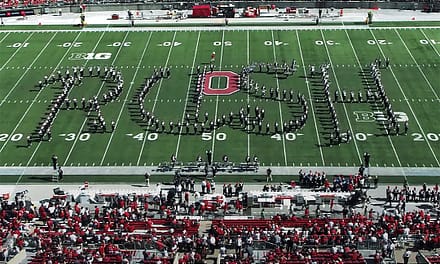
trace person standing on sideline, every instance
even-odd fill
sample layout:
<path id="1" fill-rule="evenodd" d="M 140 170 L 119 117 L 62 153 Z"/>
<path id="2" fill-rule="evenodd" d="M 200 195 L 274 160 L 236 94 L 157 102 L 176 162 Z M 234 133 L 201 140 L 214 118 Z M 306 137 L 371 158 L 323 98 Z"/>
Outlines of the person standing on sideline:
<path id="1" fill-rule="evenodd" d="M 58 181 L 62 181 L 64 176 L 64 173 L 60 165 L 58 168 Z"/>
<path id="2" fill-rule="evenodd" d="M 53 157 L 51 158 L 52 160 L 53 169 L 56 170 L 57 170 L 58 158 L 55 154 L 51 156 Z"/>
<path id="3" fill-rule="evenodd" d="M 146 187 L 149 187 L 150 185 L 150 176 L 149 172 L 146 172 L 144 176 L 145 180 Z"/>
<path id="4" fill-rule="evenodd" d="M 408 264 L 409 263 L 409 259 L 411 255 L 411 251 L 407 249 L 404 254 L 403 256 L 404 264 Z"/>
<path id="5" fill-rule="evenodd" d="M 273 179 L 272 176 L 272 171 L 269 167 L 266 172 L 266 181 L 268 182 L 270 181 L 271 183 Z"/>
<path id="6" fill-rule="evenodd" d="M 212 163 L 212 152 L 211 150 L 207 150 L 206 152 L 208 165 L 210 166 Z"/>
<path id="7" fill-rule="evenodd" d="M 216 54 L 214 50 L 211 54 L 211 63 L 214 63 L 215 62 L 215 58 Z"/>

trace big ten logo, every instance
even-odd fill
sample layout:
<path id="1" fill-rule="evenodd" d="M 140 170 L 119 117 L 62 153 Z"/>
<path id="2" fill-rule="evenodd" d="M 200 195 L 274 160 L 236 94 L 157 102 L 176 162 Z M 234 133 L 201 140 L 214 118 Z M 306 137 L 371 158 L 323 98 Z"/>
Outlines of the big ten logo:
<path id="1" fill-rule="evenodd" d="M 69 60 L 106 60 L 111 58 L 112 54 L 113 53 L 71 53 Z"/>
<path id="2" fill-rule="evenodd" d="M 409 119 L 406 113 L 402 112 L 395 112 L 396 119 L 398 119 L 395 121 L 400 122 L 405 122 L 409 120 Z"/>
<path id="3" fill-rule="evenodd" d="M 354 114 L 356 118 L 356 122 L 374 122 L 376 120 L 373 112 L 365 111 L 354 111 Z"/>
<path id="4" fill-rule="evenodd" d="M 356 122 L 368 122 L 383 121 L 387 121 L 388 119 L 385 113 L 380 111 L 371 112 L 369 111 L 354 111 L 355 118 Z M 405 122 L 409 120 L 408 115 L 404 112 L 394 112 L 396 119 L 397 122 Z"/>
<path id="5" fill-rule="evenodd" d="M 235 93 L 240 90 L 238 86 L 239 76 L 238 74 L 230 71 L 213 71 L 205 75 L 205 79 L 203 87 L 203 93 L 206 95 L 231 95 Z M 221 83 L 221 79 L 226 79 L 223 85 L 219 83 Z M 217 80 L 219 84 L 215 85 L 215 83 Z"/>

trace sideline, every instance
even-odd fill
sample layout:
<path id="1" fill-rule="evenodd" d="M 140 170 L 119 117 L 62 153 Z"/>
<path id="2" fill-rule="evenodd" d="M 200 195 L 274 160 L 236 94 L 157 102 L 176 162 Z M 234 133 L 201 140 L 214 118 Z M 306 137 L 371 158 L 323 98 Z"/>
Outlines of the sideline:
<path id="1" fill-rule="evenodd" d="M 72 29 L 31 29 L 17 30 L 21 33 L 29 33 L 36 32 L 40 33 L 59 32 L 104 32 L 102 31 L 111 32 L 124 32 L 128 31 L 133 32 L 149 32 L 153 31 L 157 32 L 178 31 L 250 31 L 269 30 L 273 30 L 273 25 L 261 26 L 216 26 L 217 27 L 210 26 L 163 26 L 159 27 L 155 26 L 131 27 L 115 27 Z M 393 30 L 402 29 L 406 30 L 411 29 L 440 29 L 440 26 L 397 26 L 371 27 L 367 25 L 320 25 L 311 25 L 305 26 L 295 25 L 281 26 L 277 25 L 277 30 L 282 31 L 307 30 L 374 30 Z M 9 30 L 0 30 L 0 32 L 11 33 L 16 33 L 17 29 Z"/>
<path id="2" fill-rule="evenodd" d="M 67 166 L 63 166 L 64 173 L 67 175 L 144 175 L 147 170 L 153 175 L 173 175 L 174 171 L 161 172 L 157 171 L 158 166 L 81 166 L 77 167 Z M 271 168 L 273 175 L 296 175 L 300 169 L 307 171 L 311 170 L 320 172 L 324 171 L 328 175 L 352 175 L 358 171 L 358 167 L 348 166 L 344 167 L 336 166 L 260 166 L 258 172 L 219 172 L 218 175 L 265 175 L 267 169 Z M 370 169 L 370 175 L 387 176 L 440 176 L 440 167 L 376 167 L 372 166 Z M 18 175 L 50 175 L 54 173 L 52 166 L 27 167 L 12 166 L 10 167 L 0 167 L 0 175 L 7 175 L 11 176 Z M 201 171 L 200 172 L 184 173 L 191 175 L 202 175 Z"/>

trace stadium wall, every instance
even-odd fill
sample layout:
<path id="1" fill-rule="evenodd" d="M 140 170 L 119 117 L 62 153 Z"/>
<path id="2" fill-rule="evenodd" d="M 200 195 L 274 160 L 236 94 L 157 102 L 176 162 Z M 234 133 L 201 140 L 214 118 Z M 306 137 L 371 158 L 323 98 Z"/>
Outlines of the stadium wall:
<path id="1" fill-rule="evenodd" d="M 231 1 L 230 3 L 234 4 L 236 8 L 244 8 L 249 6 L 268 5 L 274 5 L 280 8 L 291 7 L 304 8 L 334 8 L 338 9 L 343 8 L 351 8 L 374 9 L 378 8 L 385 9 L 416 10 L 423 10 L 427 5 L 427 3 L 414 1 L 393 1 L 387 2 L 365 1 Z M 190 2 L 147 2 L 145 3 L 120 3 L 98 4 L 86 4 L 86 11 L 94 12 L 105 11 L 118 11 L 137 10 L 167 10 L 171 9 L 184 10 L 190 10 L 193 4 Z M 44 13 L 57 13 L 60 7 L 63 12 L 70 12 L 79 13 L 80 11 L 79 5 L 72 5 L 70 6 L 44 7 Z"/>

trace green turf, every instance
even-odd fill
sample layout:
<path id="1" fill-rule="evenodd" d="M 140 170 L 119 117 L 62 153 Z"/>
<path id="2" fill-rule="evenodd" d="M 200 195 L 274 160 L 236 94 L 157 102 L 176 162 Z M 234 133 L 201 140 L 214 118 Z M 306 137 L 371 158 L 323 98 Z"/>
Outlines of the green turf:
<path id="1" fill-rule="evenodd" d="M 223 19 L 219 19 L 218 24 L 214 24 L 211 22 L 202 22 L 198 23 L 181 21 L 172 24 L 159 22 L 155 23 L 144 23 L 140 21 L 134 24 L 134 28 L 143 27 L 162 27 L 166 28 L 171 26 L 176 27 L 205 27 L 221 28 L 225 26 Z M 5 30 L 79 30 L 82 28 L 77 25 L 42 25 L 38 26 L 34 25 L 7 25 L 0 27 L 0 31 Z M 315 25 L 314 21 L 310 20 L 310 22 L 297 22 L 292 19 L 288 21 L 282 21 L 270 23 L 271 26 L 310 26 Z M 85 28 L 132 28 L 133 26 L 128 23 L 121 22 L 117 24 L 87 24 Z M 247 23 L 241 22 L 228 22 L 228 26 L 267 26 L 267 23 L 251 22 Z M 340 22 L 330 21 L 328 22 L 323 22 L 320 24 L 331 25 L 364 25 L 364 22 Z M 428 25 L 436 25 L 435 22 L 424 22 Z M 388 22 L 387 26 L 392 26 L 392 24 Z"/>
<path id="2" fill-rule="evenodd" d="M 360 164 L 365 150 L 372 154 L 372 166 L 418 166 L 439 167 L 440 147 L 439 107 L 440 29 L 324 30 L 255 30 L 223 31 L 220 27 L 209 31 L 119 32 L 38 32 L 14 33 L 0 32 L 0 114 L 1 118 L 0 137 L 0 166 L 48 165 L 52 154 L 56 154 L 63 165 L 81 166 L 90 165 L 155 165 L 168 160 L 175 153 L 180 161 L 191 161 L 211 148 L 217 161 L 226 153 L 231 161 L 242 162 L 247 155 L 258 155 L 261 164 L 287 166 L 351 166 Z M 309 104 L 309 115 L 305 127 L 297 132 L 284 135 L 247 133 L 237 125 L 220 127 L 214 131 L 188 135 L 157 133 L 145 124 L 138 121 L 136 105 L 131 102 L 146 77 L 150 76 L 154 69 L 162 66 L 171 67 L 171 77 L 158 82 L 147 96 L 144 107 L 168 125 L 171 120 L 176 124 L 184 118 L 188 89 L 194 89 L 188 76 L 199 65 L 207 65 L 212 51 L 216 52 L 215 70 L 239 72 L 243 66 L 256 62 L 291 62 L 294 58 L 299 66 L 297 73 L 285 79 L 277 79 L 273 74 L 255 73 L 250 76 L 261 85 L 304 94 Z M 49 142 L 35 143 L 26 149 L 26 136 L 34 131 L 59 89 L 59 85 L 51 85 L 39 92 L 34 86 L 45 76 L 73 66 L 97 66 L 115 65 L 122 73 L 125 81 L 123 94 L 116 101 L 102 106 L 102 112 L 108 124 L 113 120 L 118 122 L 114 133 L 91 133 L 86 113 L 80 110 L 60 110 L 52 129 L 53 139 Z M 360 74 L 374 58 L 390 57 L 392 66 L 388 69 L 381 69 L 383 83 L 395 112 L 404 112 L 409 118 L 410 130 L 408 135 L 386 137 L 379 122 L 359 122 L 353 112 L 383 110 L 383 106 L 369 103 L 337 103 L 336 108 L 342 132 L 350 130 L 356 138 L 351 143 L 338 146 L 328 146 L 328 114 L 324 103 L 318 100 L 323 96 L 319 78 L 304 78 L 310 66 L 330 62 L 332 66 L 330 72 L 331 90 L 363 91 L 367 88 Z M 204 96 L 200 111 L 202 116 L 207 111 L 210 120 L 235 112 L 249 104 L 253 110 L 256 105 L 266 110 L 266 122 L 271 124 L 295 118 L 302 110 L 297 103 L 264 99 L 257 95 L 240 91 L 230 96 Z M 82 86 L 73 88 L 69 98 L 88 98 L 96 94 L 101 98 L 109 86 L 100 79 L 86 77 Z M 111 53 L 110 59 L 71 60 L 73 53 Z M 218 78 L 217 88 L 223 88 L 225 78 Z"/>
<path id="3" fill-rule="evenodd" d="M 438 26 L 440 25 L 440 21 L 395 21 L 391 22 L 375 22 L 369 25 L 372 27 L 421 27 Z"/>
<path id="4" fill-rule="evenodd" d="M 381 27 L 437 27 L 440 25 L 440 21 L 378 21 L 367 25 L 372 28 Z M 34 25 L 6 25 L 1 27 L 0 26 L 0 31 L 17 30 L 69 30 L 76 31 L 82 29 L 77 25 L 42 25 L 38 26 Z M 205 27 L 203 26 L 218 28 L 220 29 L 225 26 L 222 20 L 219 24 L 215 25 L 211 23 L 186 23 L 185 21 L 181 21 L 177 24 L 161 23 L 148 23 L 148 24 L 140 22 L 134 25 L 135 28 L 144 27 L 163 27 L 165 28 L 170 26 L 177 27 Z M 316 25 L 314 21 L 306 22 L 299 22 L 292 20 L 269 23 L 273 27 L 296 26 L 314 26 Z M 120 23 L 118 24 L 87 24 L 86 28 L 133 28 L 129 23 Z M 361 21 L 357 22 L 349 22 L 321 21 L 319 25 L 332 26 L 338 26 L 365 25 L 365 22 Z M 267 26 L 267 23 L 262 23 L 256 22 L 248 23 L 229 21 L 228 26 Z"/>

